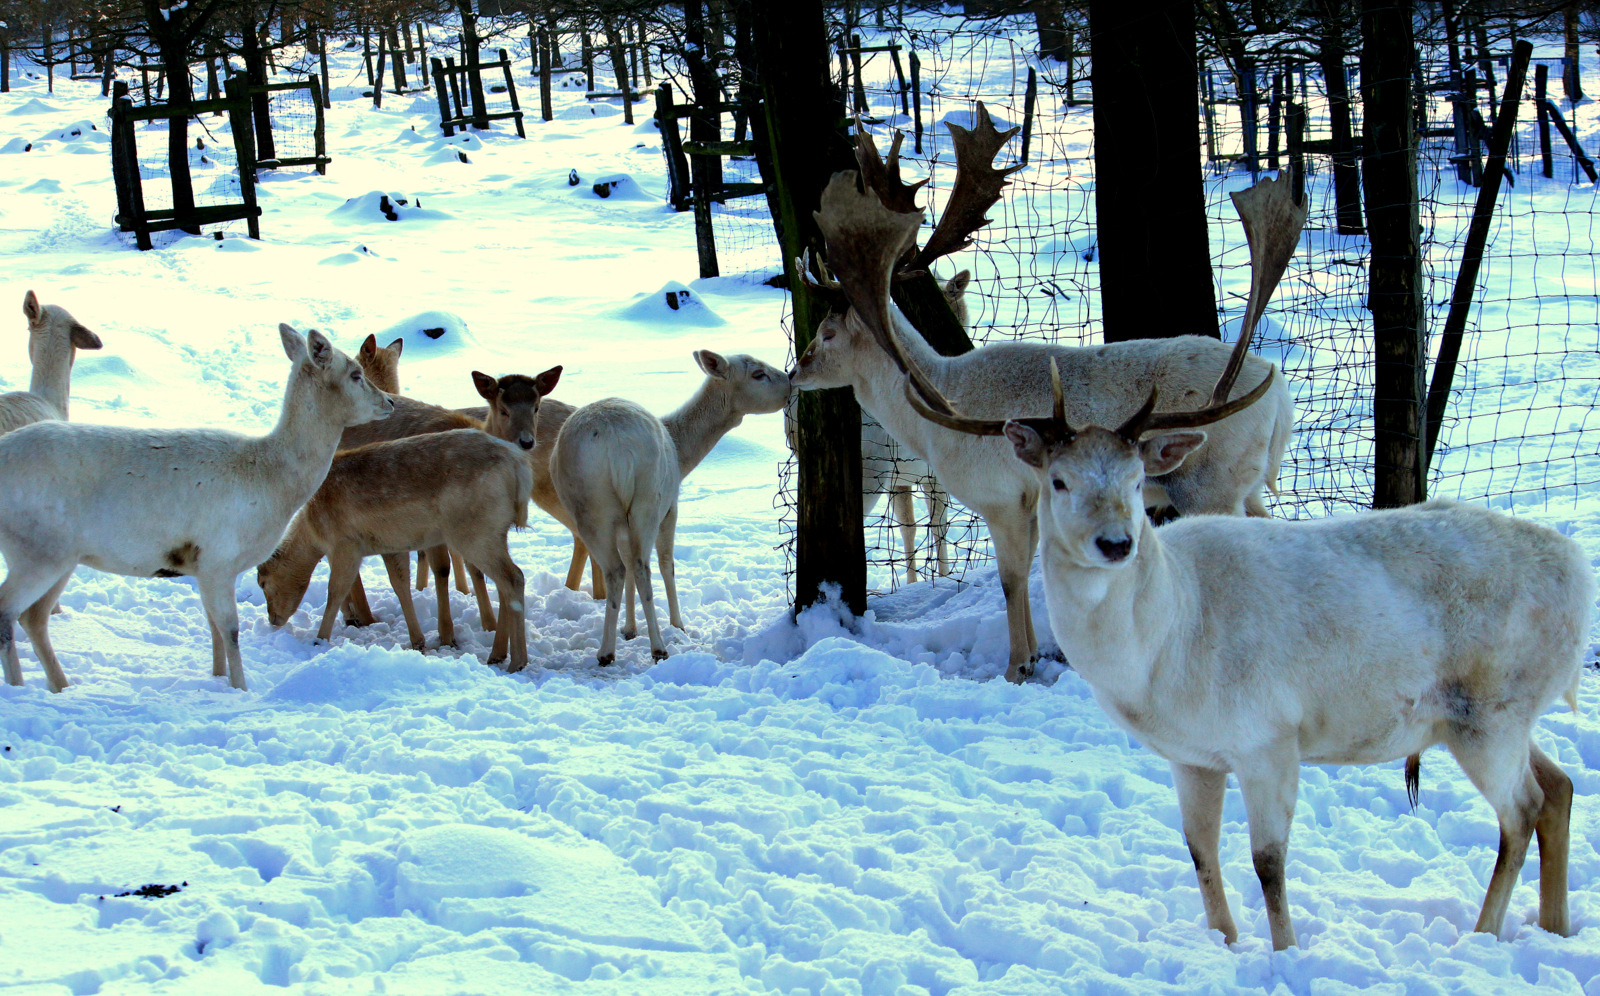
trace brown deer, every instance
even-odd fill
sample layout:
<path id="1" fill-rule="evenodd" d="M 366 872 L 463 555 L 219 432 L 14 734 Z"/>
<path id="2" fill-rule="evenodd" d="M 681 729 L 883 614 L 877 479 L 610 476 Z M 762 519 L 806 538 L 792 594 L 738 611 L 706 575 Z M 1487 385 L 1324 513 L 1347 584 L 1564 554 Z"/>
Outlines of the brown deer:
<path id="1" fill-rule="evenodd" d="M 277 550 L 258 570 L 257 578 L 266 596 L 270 624 L 281 627 L 302 602 L 316 564 L 326 557 L 331 565 L 327 601 L 317 636 L 328 640 L 338 610 L 356 579 L 363 556 L 382 555 L 405 617 L 412 648 L 421 649 L 426 641 L 416 617 L 406 576 L 410 550 L 427 549 L 437 585 L 440 644 L 456 643 L 449 602 L 447 547 L 460 552 L 470 565 L 496 582 L 501 611 L 489 664 L 509 659 L 510 672 L 526 665 L 524 576 L 509 554 L 505 537 L 512 526 L 524 526 L 533 477 L 520 451 L 474 428 L 414 436 L 339 452 L 322 485 L 293 520 Z"/>

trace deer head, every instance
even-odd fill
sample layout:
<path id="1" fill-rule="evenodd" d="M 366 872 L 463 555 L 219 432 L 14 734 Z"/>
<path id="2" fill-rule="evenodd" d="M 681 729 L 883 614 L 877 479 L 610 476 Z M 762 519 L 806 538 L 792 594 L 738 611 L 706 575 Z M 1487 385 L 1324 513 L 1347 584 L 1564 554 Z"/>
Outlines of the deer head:
<path id="1" fill-rule="evenodd" d="M 949 122 L 956 158 L 956 176 L 945 211 L 920 251 L 915 242 L 924 214 L 915 204 L 915 194 L 926 181 L 908 185 L 901 180 L 898 155 L 903 136 L 895 134 L 887 159 L 881 157 L 870 134 L 857 127 L 857 170 L 835 174 L 822 196 L 821 209 L 814 214 L 827 242 L 826 263 L 807 254 L 795 262 L 796 272 L 830 304 L 831 311 L 798 361 L 792 376 L 796 386 L 808 389 L 844 386 L 851 383 L 858 350 L 883 349 L 901 370 L 921 379 L 890 329 L 889 288 L 892 280 L 928 269 L 939 258 L 971 245 L 973 233 L 989 222 L 984 216 L 998 199 L 1006 177 L 1020 167 L 995 169 L 993 158 L 1017 129 L 999 132 L 980 101 L 971 130 Z M 951 283 L 964 292 L 967 273 Z M 837 281 L 829 273 L 829 267 L 841 276 Z"/>
<path id="2" fill-rule="evenodd" d="M 471 375 L 478 393 L 488 402 L 488 410 L 483 429 L 497 438 L 515 443 L 525 450 L 531 450 L 537 442 L 537 420 L 542 399 L 552 392 L 558 381 L 563 368 L 558 365 L 534 377 L 518 374 L 507 375 L 497 379 L 475 370 Z"/>

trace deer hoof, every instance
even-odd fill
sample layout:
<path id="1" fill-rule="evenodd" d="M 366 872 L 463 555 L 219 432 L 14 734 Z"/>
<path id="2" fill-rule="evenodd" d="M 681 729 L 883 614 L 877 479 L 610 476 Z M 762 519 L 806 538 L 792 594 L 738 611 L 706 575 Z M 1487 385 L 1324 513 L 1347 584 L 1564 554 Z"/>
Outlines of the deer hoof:
<path id="1" fill-rule="evenodd" d="M 666 649 L 658 650 L 652 649 L 652 658 L 656 661 L 662 661 L 668 658 L 669 653 Z"/>
<path id="2" fill-rule="evenodd" d="M 636 639 L 638 634 L 637 629 L 632 629 L 624 628 L 621 632 L 621 638 L 625 641 L 630 641 Z"/>
<path id="3" fill-rule="evenodd" d="M 488 665 L 493 666 L 499 666 L 503 664 L 506 659 L 505 655 L 497 656 L 491 655 L 487 661 Z"/>
<path id="4" fill-rule="evenodd" d="M 615 653 L 609 654 L 601 654 L 597 656 L 597 661 L 599 666 L 603 667 L 611 665 L 615 660 Z"/>

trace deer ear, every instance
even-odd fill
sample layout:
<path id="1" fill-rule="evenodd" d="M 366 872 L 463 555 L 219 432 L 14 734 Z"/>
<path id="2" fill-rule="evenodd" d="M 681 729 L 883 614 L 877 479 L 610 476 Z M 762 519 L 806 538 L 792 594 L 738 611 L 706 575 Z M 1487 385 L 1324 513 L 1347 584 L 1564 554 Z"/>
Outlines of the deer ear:
<path id="1" fill-rule="evenodd" d="M 369 334 L 363 341 L 359 349 L 359 354 L 361 358 L 370 359 L 375 355 L 377 347 L 375 335 Z"/>
<path id="2" fill-rule="evenodd" d="M 319 368 L 327 368 L 332 362 L 335 350 L 331 343 L 320 331 L 313 329 L 307 335 L 308 354 L 312 363 Z"/>
<path id="3" fill-rule="evenodd" d="M 1004 425 L 1004 432 L 1008 440 L 1012 442 L 1017 458 L 1035 468 L 1043 468 L 1047 461 L 1047 447 L 1044 439 L 1035 429 L 1017 420 L 1011 420 Z"/>
<path id="4" fill-rule="evenodd" d="M 968 287 L 971 277 L 971 270 L 963 270 L 946 282 L 944 289 L 947 296 L 953 297 L 963 295 Z"/>
<path id="5" fill-rule="evenodd" d="M 549 395 L 554 390 L 563 369 L 560 364 L 539 374 L 535 379 L 535 387 L 541 397 Z"/>
<path id="6" fill-rule="evenodd" d="M 726 358 L 710 350 L 696 350 L 693 355 L 700 368 L 709 376 L 726 379 L 729 373 L 729 364 Z"/>
<path id="7" fill-rule="evenodd" d="M 306 340 L 291 326 L 282 322 L 279 327 L 280 336 L 285 354 L 293 362 L 297 364 L 307 358 Z"/>
<path id="8" fill-rule="evenodd" d="M 42 318 L 42 308 L 34 291 L 30 290 L 26 292 L 23 304 L 23 312 L 30 323 L 37 323 Z"/>
<path id="9" fill-rule="evenodd" d="M 102 343 L 100 339 L 94 332 L 82 325 L 74 323 L 71 327 L 69 333 L 71 344 L 78 349 L 95 350 L 102 348 Z"/>
<path id="10" fill-rule="evenodd" d="M 1140 443 L 1140 452 L 1144 462 L 1146 476 L 1153 477 L 1164 475 L 1178 468 L 1189 454 L 1201 446 L 1207 438 L 1204 431 L 1187 431 L 1159 435 Z"/>
<path id="11" fill-rule="evenodd" d="M 402 354 L 405 339 L 401 338 L 397 338 L 385 348 L 389 350 L 398 358 Z"/>
<path id="12" fill-rule="evenodd" d="M 498 384 L 495 378 L 478 371 L 472 371 L 471 375 L 478 393 L 486 400 L 492 404 L 497 400 L 499 392 Z"/>

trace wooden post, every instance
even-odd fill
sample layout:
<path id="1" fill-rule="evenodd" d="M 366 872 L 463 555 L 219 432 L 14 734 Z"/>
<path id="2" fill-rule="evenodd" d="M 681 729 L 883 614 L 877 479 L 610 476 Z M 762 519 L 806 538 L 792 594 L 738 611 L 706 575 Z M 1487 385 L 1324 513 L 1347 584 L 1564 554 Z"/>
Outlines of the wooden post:
<path id="1" fill-rule="evenodd" d="M 421 71 L 421 67 L 430 63 L 427 54 L 427 38 L 424 23 L 418 22 L 416 26 L 417 64 L 424 79 L 424 89 L 431 75 L 426 72 Z"/>
<path id="2" fill-rule="evenodd" d="M 911 77 L 912 102 L 914 126 L 914 148 L 916 153 L 921 154 L 923 150 L 923 128 L 920 79 L 920 59 L 913 49 L 909 54 L 909 62 Z"/>
<path id="3" fill-rule="evenodd" d="M 405 92 L 409 88 L 406 75 L 404 54 L 400 48 L 398 28 L 391 24 L 387 32 L 389 52 L 393 62 L 393 77 L 394 91 L 397 95 Z"/>
<path id="4" fill-rule="evenodd" d="M 656 92 L 656 120 L 661 137 L 668 170 L 668 201 L 676 212 L 688 209 L 690 202 L 689 188 L 690 184 L 688 162 L 683 150 L 681 134 L 678 122 L 671 84 L 663 82 Z"/>
<path id="5" fill-rule="evenodd" d="M 472 127 L 478 130 L 487 130 L 490 126 L 481 73 L 480 53 L 481 45 L 476 30 L 476 19 L 471 10 L 471 3 L 466 0 L 458 0 L 463 12 L 463 44 L 468 48 L 464 65 L 467 86 L 472 108 Z"/>
<path id="6" fill-rule="evenodd" d="M 322 110 L 331 109 L 331 96 L 329 74 L 327 44 L 327 37 L 325 32 L 320 26 L 318 30 L 319 40 L 319 50 L 320 86 L 321 100 L 319 106 Z"/>
<path id="7" fill-rule="evenodd" d="M 1548 66 L 1541 62 L 1535 68 L 1535 97 L 1537 125 L 1542 163 L 1542 175 L 1547 178 L 1553 178 L 1553 162 L 1549 116 L 1547 110 L 1547 98 Z"/>
<path id="8" fill-rule="evenodd" d="M 1353 137 L 1350 111 L 1351 105 L 1345 43 L 1341 32 L 1335 26 L 1322 40 L 1322 64 L 1328 96 L 1329 116 L 1332 135 L 1332 150 L 1337 230 L 1340 234 L 1362 234 L 1364 230 L 1362 218 L 1361 185 Z"/>
<path id="9" fill-rule="evenodd" d="M 449 89 L 445 76 L 445 68 L 438 57 L 432 57 L 431 62 L 431 67 L 440 114 L 440 124 L 446 138 L 454 135 L 454 129 L 450 122 L 454 116 L 451 112 L 449 93 Z"/>
<path id="10" fill-rule="evenodd" d="M 1461 266 L 1453 292 L 1427 397 L 1426 436 L 1422 464 L 1424 476 L 1431 463 L 1448 403 L 1465 327 L 1476 286 L 1476 278 L 1488 237 L 1511 136 L 1515 129 L 1517 112 L 1532 50 L 1531 42 L 1520 40 L 1515 45 L 1506 85 L 1492 132 L 1490 152 L 1464 249 Z"/>
<path id="11" fill-rule="evenodd" d="M 549 31 L 544 27 L 540 27 L 537 32 L 538 77 L 539 81 L 541 114 L 542 120 L 547 122 L 553 120 L 552 85 L 552 57 Z"/>
<path id="12" fill-rule="evenodd" d="M 1568 3 L 1563 11 L 1565 45 L 1563 67 L 1563 82 L 1564 92 L 1568 100 L 1574 104 L 1584 99 L 1580 76 L 1581 60 L 1580 46 L 1578 30 L 1578 8 L 1576 3 Z"/>
<path id="13" fill-rule="evenodd" d="M 1600 178 L 1597 174 L 1594 162 L 1583 150 L 1576 136 L 1568 126 L 1559 110 L 1554 103 L 1547 100 L 1546 105 L 1547 116 L 1552 120 L 1578 164 L 1585 172 L 1591 184 L 1600 182 Z"/>
<path id="14" fill-rule="evenodd" d="M 1023 123 L 1022 125 L 1019 163 L 1027 164 L 1029 157 L 1029 151 L 1037 92 L 1036 69 L 1029 65 L 1025 93 Z"/>
<path id="15" fill-rule="evenodd" d="M 1090 0 L 1091 69 L 1096 167 L 1095 201 L 1098 218 L 1103 326 L 1106 341 L 1197 334 L 1220 338 L 1201 170 L 1199 124 L 1193 103 L 1172 98 L 1177 94 L 1194 94 L 1198 91 L 1195 18 L 1192 5 L 1139 5 L 1120 0 Z M 1161 274 L 1162 293 L 1151 294 L 1151 278 Z"/>
<path id="16" fill-rule="evenodd" d="M 373 65 L 370 38 L 370 27 L 364 23 L 362 29 L 363 54 L 367 80 L 369 87 L 373 85 L 376 78 Z"/>
<path id="17" fill-rule="evenodd" d="M 135 137 L 127 115 L 131 109 L 131 101 L 128 97 L 128 85 L 122 81 L 115 81 L 113 89 L 113 104 L 109 110 L 111 149 L 114 185 L 118 207 L 116 219 L 122 232 L 132 231 L 134 215 L 131 187 L 138 183 L 136 155 L 130 156 L 127 150 L 135 145 Z"/>
<path id="18" fill-rule="evenodd" d="M 899 56 L 899 46 L 891 44 L 889 49 L 899 88 L 903 115 L 909 115 L 910 111 L 909 102 L 909 96 L 907 82 Z"/>
<path id="19" fill-rule="evenodd" d="M 325 126 L 324 103 L 325 98 L 319 81 L 313 76 L 309 80 L 315 113 L 314 120 L 314 150 L 317 158 L 316 169 L 319 175 L 326 175 L 327 170 L 326 131 Z"/>
<path id="20" fill-rule="evenodd" d="M 1296 203 L 1304 203 L 1304 190 L 1305 160 L 1303 146 L 1303 138 L 1305 129 L 1306 113 L 1303 105 L 1291 102 L 1286 105 L 1285 119 L 1286 141 L 1286 150 L 1289 163 L 1293 197 Z"/>
<path id="21" fill-rule="evenodd" d="M 1202 92 L 1202 106 L 1205 136 L 1206 163 L 1214 162 L 1218 157 L 1218 148 L 1216 138 L 1215 105 L 1214 79 L 1212 71 L 1201 67 L 1197 67 L 1203 87 Z"/>
<path id="22" fill-rule="evenodd" d="M 507 49 L 498 49 L 499 65 L 502 70 L 506 89 L 506 93 L 512 114 L 512 119 L 519 138 L 526 138 L 525 127 L 515 84 L 511 58 Z"/>
<path id="23" fill-rule="evenodd" d="M 581 55 L 582 67 L 586 76 L 586 89 L 591 92 L 595 90 L 593 57 L 593 52 L 590 33 L 586 29 L 581 36 Z"/>
<path id="24" fill-rule="evenodd" d="M 1367 144 L 1362 157 L 1371 253 L 1368 304 L 1374 320 L 1374 508 L 1399 507 L 1425 499 L 1426 471 L 1423 412 L 1425 352 L 1424 309 L 1412 86 L 1415 51 L 1412 26 L 1412 0 L 1361 0 L 1362 82 Z"/>
<path id="25" fill-rule="evenodd" d="M 1068 108 L 1075 107 L 1077 103 L 1075 94 L 1076 38 L 1076 29 L 1069 27 L 1066 32 L 1065 41 L 1066 56 L 1065 61 L 1066 68 L 1065 77 L 1065 103 Z"/>
<path id="26" fill-rule="evenodd" d="M 853 78 L 854 106 L 857 113 L 866 114 L 869 108 L 862 75 L 861 37 L 857 34 L 852 34 L 850 38 L 852 46 L 850 56 Z"/>
<path id="27" fill-rule="evenodd" d="M 793 263 L 806 250 L 821 250 L 823 242 L 812 215 L 824 186 L 834 171 L 856 168 L 853 150 L 838 126 L 846 116 L 840 91 L 830 92 L 827 79 L 830 58 L 822 0 L 789 0 L 773 5 L 754 21 L 753 40 L 761 68 L 762 110 L 753 123 L 792 302 L 796 355 L 804 351 L 830 310 L 826 300 L 809 289 Z M 798 503 L 796 529 L 795 610 L 823 600 L 822 585 L 838 585 L 843 604 L 858 615 L 866 610 L 866 560 L 863 524 L 859 409 L 848 390 L 800 392 L 797 422 Z"/>
<path id="28" fill-rule="evenodd" d="M 1470 110 L 1475 104 L 1475 94 L 1469 95 L 1466 80 L 1462 70 L 1458 38 L 1458 24 L 1454 2 L 1443 0 L 1442 9 L 1447 40 L 1448 64 L 1452 118 L 1454 162 L 1457 180 L 1477 187 L 1478 181 L 1470 167 L 1469 143 L 1476 145 L 1475 137 L 1470 135 Z"/>
<path id="29" fill-rule="evenodd" d="M 388 34 L 380 30 L 378 35 L 379 43 L 377 57 L 377 73 L 374 85 L 372 89 L 373 104 L 374 108 L 381 108 L 381 103 L 388 50 Z"/>
<path id="30" fill-rule="evenodd" d="M 226 95 L 234 103 L 228 112 L 238 161 L 238 171 L 242 199 L 248 211 L 246 219 L 249 238 L 260 240 L 259 214 L 255 190 L 257 141 L 253 133 L 254 110 L 248 85 L 245 79 L 234 77 L 226 81 L 225 88 Z"/>
<path id="31" fill-rule="evenodd" d="M 1282 72 L 1273 71 L 1272 77 L 1268 121 L 1267 169 L 1278 170 L 1280 166 L 1280 131 L 1283 107 Z"/>
<path id="32" fill-rule="evenodd" d="M 461 118 L 466 118 L 465 105 L 462 98 L 460 75 L 455 64 L 454 56 L 447 56 L 445 60 L 447 81 L 451 98 L 455 108 L 454 117 Z"/>
<path id="33" fill-rule="evenodd" d="M 1258 96 L 1255 64 L 1253 59 L 1242 59 L 1238 71 L 1238 82 L 1242 134 L 1245 160 L 1253 180 L 1258 179 L 1261 167 L 1258 145 L 1257 122 L 1257 112 Z"/>

